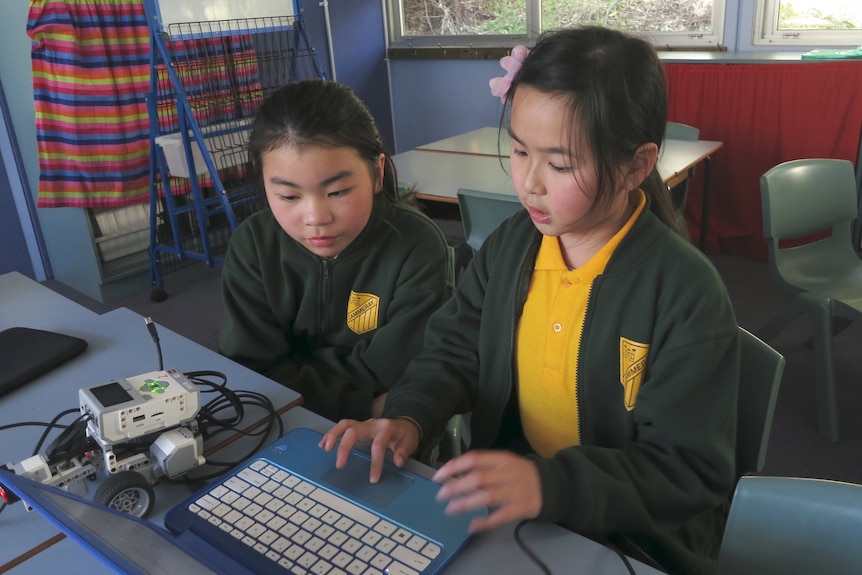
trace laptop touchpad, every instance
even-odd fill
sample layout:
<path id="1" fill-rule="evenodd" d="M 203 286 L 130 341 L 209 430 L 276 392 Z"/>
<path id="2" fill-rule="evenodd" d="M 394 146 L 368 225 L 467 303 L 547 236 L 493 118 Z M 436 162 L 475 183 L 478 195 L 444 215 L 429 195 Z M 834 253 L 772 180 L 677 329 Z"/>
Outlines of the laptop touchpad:
<path id="1" fill-rule="evenodd" d="M 344 469 L 333 469 L 324 474 L 321 478 L 321 482 L 363 502 L 382 508 L 389 504 L 414 482 L 411 478 L 389 467 L 384 467 L 380 481 L 376 484 L 371 484 L 369 480 L 370 468 L 370 460 L 360 456 L 352 455 Z"/>

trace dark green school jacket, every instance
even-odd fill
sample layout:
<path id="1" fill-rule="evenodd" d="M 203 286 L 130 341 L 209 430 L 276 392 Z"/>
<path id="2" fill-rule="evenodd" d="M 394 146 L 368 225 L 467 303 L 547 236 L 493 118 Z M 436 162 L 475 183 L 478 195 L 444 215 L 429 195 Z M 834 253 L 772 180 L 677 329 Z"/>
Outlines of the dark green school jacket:
<path id="1" fill-rule="evenodd" d="M 220 339 L 221 353 L 301 393 L 305 407 L 330 419 L 370 417 L 372 398 L 388 390 L 401 375 L 407 363 L 421 348 L 426 321 L 448 296 L 451 288 L 448 271 L 446 242 L 441 232 L 430 219 L 413 208 L 377 200 L 367 227 L 334 261 L 318 257 L 287 236 L 268 209 L 247 218 L 232 235 L 223 270 L 224 321 Z"/>
<path id="2" fill-rule="evenodd" d="M 739 360 L 738 328 L 728 295 L 718 273 L 704 255 L 661 223 L 649 210 L 644 210 L 590 289 L 578 361 L 580 446 L 567 447 L 548 459 L 534 456 L 541 478 L 543 505 L 539 519 L 554 522 L 601 542 L 615 542 L 629 554 L 676 574 L 698 574 L 712 572 L 726 516 L 728 498 L 736 478 L 734 464 Z M 387 397 L 384 417 L 409 416 L 423 428 L 423 442 L 436 439 L 451 413 L 471 411 L 473 448 L 484 448 L 500 444 L 500 437 L 518 428 L 515 336 L 541 236 L 524 211 L 507 220 L 489 237 L 459 281 L 457 293 L 430 319 L 425 347 Z M 637 387 L 633 409 L 624 405 L 633 385 Z"/>

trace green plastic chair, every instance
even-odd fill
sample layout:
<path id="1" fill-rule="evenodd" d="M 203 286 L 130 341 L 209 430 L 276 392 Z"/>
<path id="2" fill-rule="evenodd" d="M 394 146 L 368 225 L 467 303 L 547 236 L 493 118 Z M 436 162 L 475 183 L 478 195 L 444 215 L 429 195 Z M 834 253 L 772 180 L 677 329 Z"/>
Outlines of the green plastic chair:
<path id="1" fill-rule="evenodd" d="M 478 251 L 485 240 L 505 219 L 524 208 L 516 196 L 503 194 L 490 193 L 461 188 L 457 192 L 460 213 L 466 242 L 474 251 Z"/>
<path id="2" fill-rule="evenodd" d="M 667 122 L 666 126 L 665 139 L 695 141 L 699 139 L 699 129 L 686 124 L 674 122 Z M 673 186 L 668 186 L 675 209 L 681 213 L 684 211 L 687 200 L 688 191 L 690 182 L 695 173 L 695 168 L 692 166 L 689 170 L 686 178 L 683 182 Z"/>
<path id="3" fill-rule="evenodd" d="M 830 480 L 783 477 L 752 476 L 741 478 L 735 491 L 720 551 L 716 575 L 858 575 L 862 569 L 862 546 L 859 541 L 862 530 L 862 486 Z"/>
<path id="4" fill-rule="evenodd" d="M 862 315 L 862 264 L 852 243 L 852 225 L 857 216 L 855 174 L 850 161 L 831 159 L 800 159 L 779 164 L 764 174 L 760 179 L 764 234 L 768 241 L 768 255 L 772 278 L 777 288 L 789 298 L 789 306 L 756 332 L 766 342 L 773 338 L 788 324 L 802 314 L 808 314 L 812 318 L 818 425 L 821 436 L 833 441 L 839 440 L 839 428 L 832 356 L 832 336 Z M 786 247 L 786 240 L 796 240 L 791 247 Z M 824 230 L 832 232 L 828 237 L 822 238 Z"/>
<path id="5" fill-rule="evenodd" d="M 760 472 L 764 467 L 767 450 L 780 383 L 785 364 L 785 358 L 774 349 L 745 329 L 740 326 L 740 367 L 737 424 L 736 466 L 738 475 Z"/>

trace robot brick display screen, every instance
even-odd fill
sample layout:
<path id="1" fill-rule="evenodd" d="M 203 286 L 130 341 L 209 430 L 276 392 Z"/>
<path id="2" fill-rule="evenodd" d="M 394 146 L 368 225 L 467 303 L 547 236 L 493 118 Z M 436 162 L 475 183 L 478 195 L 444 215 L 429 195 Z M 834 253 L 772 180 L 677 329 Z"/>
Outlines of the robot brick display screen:
<path id="1" fill-rule="evenodd" d="M 114 382 L 93 388 L 89 389 L 96 400 L 100 402 L 103 407 L 109 407 L 133 400 L 132 396 L 117 382 Z"/>

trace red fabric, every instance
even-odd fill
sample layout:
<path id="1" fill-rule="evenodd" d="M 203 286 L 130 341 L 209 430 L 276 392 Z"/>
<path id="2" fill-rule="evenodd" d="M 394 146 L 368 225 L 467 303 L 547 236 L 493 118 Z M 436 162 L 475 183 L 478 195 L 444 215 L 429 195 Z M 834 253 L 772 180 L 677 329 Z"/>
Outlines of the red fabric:
<path id="1" fill-rule="evenodd" d="M 759 181 L 761 175 L 775 165 L 792 159 L 826 157 L 856 161 L 862 122 L 862 61 L 838 62 L 796 62 L 765 64 L 666 64 L 670 120 L 699 127 L 701 139 L 721 141 L 725 144 L 713 157 L 713 177 L 707 248 L 708 253 L 726 253 L 765 260 L 767 247 L 763 236 Z M 698 239 L 702 201 L 703 166 L 699 168 L 690 186 L 686 216 L 693 238 Z"/>

